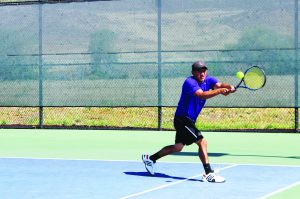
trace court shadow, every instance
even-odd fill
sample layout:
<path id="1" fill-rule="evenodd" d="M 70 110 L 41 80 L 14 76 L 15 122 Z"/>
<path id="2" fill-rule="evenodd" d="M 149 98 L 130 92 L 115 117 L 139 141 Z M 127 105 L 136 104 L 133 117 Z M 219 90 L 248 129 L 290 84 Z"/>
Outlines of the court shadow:
<path id="1" fill-rule="evenodd" d="M 300 159 L 300 156 L 284 156 L 268 155 L 257 155 L 251 154 L 247 155 L 239 154 L 220 153 L 208 153 L 209 157 L 215 157 L 228 156 L 245 157 L 264 157 L 277 158 L 281 158 L 296 159 Z M 179 156 L 198 156 L 198 153 L 196 152 L 178 152 L 170 155 Z"/>
<path id="2" fill-rule="evenodd" d="M 164 178 L 168 179 L 183 180 L 194 181 L 198 181 L 202 182 L 201 180 L 197 179 L 191 179 L 183 177 L 172 176 L 161 173 L 155 173 L 155 175 L 153 176 L 150 175 L 146 172 L 123 172 L 127 175 L 139 176 L 146 177 L 151 177 Z"/>

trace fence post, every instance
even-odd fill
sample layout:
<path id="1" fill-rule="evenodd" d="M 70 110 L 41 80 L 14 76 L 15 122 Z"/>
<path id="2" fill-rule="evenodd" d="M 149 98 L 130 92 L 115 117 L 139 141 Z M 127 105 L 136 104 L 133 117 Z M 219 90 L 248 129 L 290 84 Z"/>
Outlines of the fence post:
<path id="1" fill-rule="evenodd" d="M 157 55 L 158 73 L 158 112 L 158 130 L 161 131 L 162 129 L 162 76 L 161 71 L 162 73 L 161 64 L 162 59 L 161 50 L 161 0 L 157 0 L 157 44 L 158 42 L 157 49 Z"/>
<path id="2" fill-rule="evenodd" d="M 294 15 L 294 49 L 295 47 L 294 54 L 294 60 L 295 58 L 294 64 L 294 68 L 295 72 L 294 77 L 294 88 L 295 97 L 294 95 L 295 107 L 295 132 L 299 132 L 298 112 L 298 0 L 295 0 L 294 2 L 295 6 L 294 11 L 295 11 Z"/>
<path id="3" fill-rule="evenodd" d="M 42 57 L 43 51 L 42 30 L 42 8 L 43 4 L 41 3 L 39 3 L 39 40 L 39 128 L 43 128 L 43 66 L 43 62 Z"/>

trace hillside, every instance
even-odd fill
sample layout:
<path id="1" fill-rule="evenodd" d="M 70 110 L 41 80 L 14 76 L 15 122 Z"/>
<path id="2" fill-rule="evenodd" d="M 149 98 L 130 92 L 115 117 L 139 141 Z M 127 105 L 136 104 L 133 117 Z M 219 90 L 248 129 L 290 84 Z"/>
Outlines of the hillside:
<path id="1" fill-rule="evenodd" d="M 199 49 L 222 49 L 224 44 L 236 42 L 240 34 L 249 27 L 258 25 L 270 27 L 270 28 L 285 34 L 293 34 L 293 1 L 266 1 L 254 0 L 248 1 L 234 0 L 218 1 L 198 0 L 180 1 L 162 1 L 162 46 L 163 50 L 192 50 Z M 87 48 L 89 41 L 89 35 L 96 30 L 107 29 L 114 31 L 118 35 L 114 51 L 132 51 L 157 50 L 157 15 L 154 1 L 113 1 L 111 2 L 94 2 L 59 4 L 45 4 L 43 7 L 43 30 L 44 52 L 48 53 L 67 52 L 87 52 Z M 8 29 L 16 31 L 21 31 L 25 33 L 31 32 L 38 33 L 38 7 L 35 5 L 28 5 L 24 6 L 12 6 L 0 7 L 1 29 Z"/>
<path id="2" fill-rule="evenodd" d="M 42 32 L 43 42 L 42 47 L 44 56 L 43 60 L 45 65 L 57 65 L 51 72 L 60 73 L 62 66 L 73 64 L 78 65 L 82 63 L 88 64 L 91 62 L 88 48 L 90 41 L 90 36 L 93 32 L 101 30 L 109 30 L 115 33 L 116 37 L 111 48 L 108 52 L 117 52 L 118 62 L 123 63 L 149 62 L 149 64 L 157 62 L 158 34 L 157 8 L 154 1 L 124 0 L 122 1 L 90 2 L 59 4 L 44 4 L 42 8 Z M 223 55 L 218 52 L 196 52 L 200 50 L 224 49 L 227 45 L 236 43 L 242 34 L 250 28 L 256 26 L 265 27 L 280 34 L 293 38 L 294 32 L 294 1 L 272 0 L 265 1 L 257 0 L 177 0 L 162 0 L 161 40 L 161 50 L 170 52 L 162 53 L 162 62 L 191 62 L 201 57 L 211 61 L 221 61 Z M 39 17 L 37 5 L 24 5 L 22 6 L 6 6 L 0 7 L 0 30 L 6 30 L 22 34 L 25 40 L 32 40 L 32 46 L 28 47 L 24 54 L 38 54 L 39 44 Z M 15 54 L 9 50 L 0 54 Z M 73 70 L 78 71 L 77 67 L 65 71 Z M 286 47 L 293 47 L 289 42 Z M 153 53 L 145 53 L 150 50 Z M 132 70 L 137 71 L 136 66 Z"/>

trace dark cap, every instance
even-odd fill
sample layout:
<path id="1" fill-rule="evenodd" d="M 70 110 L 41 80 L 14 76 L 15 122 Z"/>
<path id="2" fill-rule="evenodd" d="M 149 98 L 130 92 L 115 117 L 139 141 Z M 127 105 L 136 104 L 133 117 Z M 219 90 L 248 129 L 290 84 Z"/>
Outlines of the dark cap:
<path id="1" fill-rule="evenodd" d="M 205 62 L 201 60 L 197 61 L 192 64 L 192 70 L 194 71 L 198 71 L 202 69 L 203 69 L 207 70 L 208 68 L 206 66 Z"/>

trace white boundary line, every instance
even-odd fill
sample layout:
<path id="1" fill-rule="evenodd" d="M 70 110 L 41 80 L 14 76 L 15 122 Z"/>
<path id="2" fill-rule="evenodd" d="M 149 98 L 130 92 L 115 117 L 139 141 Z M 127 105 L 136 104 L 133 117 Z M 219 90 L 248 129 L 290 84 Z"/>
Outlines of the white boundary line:
<path id="1" fill-rule="evenodd" d="M 38 160 L 53 160 L 72 161 L 90 161 L 109 162 L 140 162 L 142 161 L 136 160 L 113 160 L 95 159 L 79 159 L 57 158 L 40 158 L 22 157 L 0 157 L 0 159 L 19 159 Z M 256 164 L 238 163 L 230 163 L 226 162 L 216 163 L 212 162 L 209 164 L 222 165 L 232 165 L 234 164 L 244 166 L 261 166 L 280 167 L 300 167 L 300 165 L 280 165 L 262 164 Z M 158 163 L 167 163 L 186 164 L 199 164 L 199 162 L 185 162 L 167 161 L 161 161 Z"/>
<path id="2" fill-rule="evenodd" d="M 79 159 L 57 158 L 48 158 L 22 157 L 0 157 L 0 159 L 17 159 L 42 160 L 56 160 L 75 161 L 94 161 L 113 162 L 142 162 L 139 160 L 116 160 L 98 159 Z M 225 162 L 217 163 L 211 162 L 211 164 L 219 164 L 230 165 L 235 164 L 249 166 L 265 166 L 284 167 L 300 167 L 300 165 L 277 165 L 265 164 L 239 163 L 231 163 Z M 199 164 L 199 162 L 185 162 L 167 161 L 160 161 L 160 163 L 173 163 L 192 164 Z"/>
<path id="3" fill-rule="evenodd" d="M 178 181 L 164 185 L 163 185 L 149 189 L 146 190 L 141 192 L 136 193 L 126 196 L 119 198 L 122 199 L 126 199 L 141 195 L 149 192 L 161 189 L 166 187 L 173 186 L 173 185 L 181 183 L 191 179 L 196 178 L 202 176 L 202 174 L 198 175 L 196 175 L 183 180 Z M 233 164 L 235 165 L 231 165 L 220 169 L 218 169 L 218 171 L 227 169 L 237 166 L 237 164 Z"/>
<path id="4" fill-rule="evenodd" d="M 297 182 L 282 188 L 276 191 L 270 193 L 259 198 L 257 199 L 265 199 L 278 193 L 282 192 L 295 186 L 300 185 L 300 181 Z"/>

